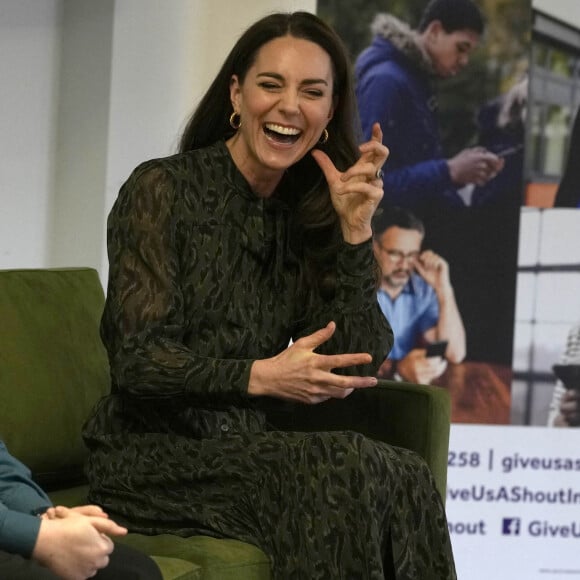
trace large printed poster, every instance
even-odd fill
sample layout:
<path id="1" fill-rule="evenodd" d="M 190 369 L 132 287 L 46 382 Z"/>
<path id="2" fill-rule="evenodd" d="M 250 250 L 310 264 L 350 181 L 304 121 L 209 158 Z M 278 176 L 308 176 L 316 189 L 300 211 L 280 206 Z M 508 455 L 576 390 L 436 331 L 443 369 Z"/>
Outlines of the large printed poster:
<path id="1" fill-rule="evenodd" d="M 405 67 L 420 67 L 408 47 L 420 33 L 427 0 L 318 0 L 318 13 L 334 26 L 349 47 L 359 83 L 368 82 L 369 62 L 382 52 L 367 52 L 379 36 L 379 45 L 388 39 L 386 58 L 402 59 L 396 73 L 413 86 L 416 113 L 427 129 L 416 129 L 416 119 L 392 119 L 397 131 L 385 131 L 393 160 L 391 170 L 396 177 L 385 179 L 385 205 L 403 205 L 423 222 L 425 231 L 422 247 L 444 257 L 465 332 L 466 357 L 459 363 L 448 362 L 442 373 L 426 382 L 448 389 L 452 399 L 452 426 L 448 465 L 447 516 L 460 580 L 580 578 L 580 431 L 568 428 L 580 425 L 580 211 L 580 113 L 580 57 L 569 54 L 560 42 L 573 27 L 552 41 L 546 31 L 559 36 L 551 20 L 532 10 L 529 0 L 481 0 L 477 2 L 485 21 L 485 30 L 466 62 L 450 71 L 430 70 L 425 89 L 423 73 L 406 75 Z M 435 152 L 439 146 L 439 157 L 450 159 L 466 150 L 483 148 L 502 157 L 502 168 L 493 175 L 444 188 L 433 177 L 423 179 L 420 195 L 411 186 L 413 174 L 422 162 L 421 149 Z M 389 120 L 389 106 L 399 113 L 392 83 L 384 81 L 384 93 L 374 93 L 373 102 L 364 102 L 364 90 L 357 89 L 364 133 L 365 115 L 383 115 Z M 437 123 L 436 136 L 422 108 L 421 94 Z"/>

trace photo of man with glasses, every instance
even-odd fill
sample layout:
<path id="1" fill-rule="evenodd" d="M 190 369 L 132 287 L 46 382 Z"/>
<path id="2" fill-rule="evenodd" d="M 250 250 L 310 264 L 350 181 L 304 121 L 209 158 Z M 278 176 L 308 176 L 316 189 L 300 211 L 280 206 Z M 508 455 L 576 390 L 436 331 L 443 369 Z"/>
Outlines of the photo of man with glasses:
<path id="1" fill-rule="evenodd" d="M 447 362 L 458 363 L 464 359 L 466 351 L 465 332 L 450 280 L 448 264 L 442 257 L 430 250 L 422 250 L 421 247 L 425 233 L 423 223 L 408 210 L 396 207 L 389 207 L 376 217 L 374 223 L 373 245 L 376 258 L 381 270 L 381 283 L 377 294 L 380 307 L 392 326 L 395 336 L 395 343 L 389 355 L 379 370 L 379 376 L 389 378 L 393 377 L 417 383 L 429 384 L 446 370 Z M 446 345 L 441 353 L 432 356 L 428 345 L 446 340 Z"/>

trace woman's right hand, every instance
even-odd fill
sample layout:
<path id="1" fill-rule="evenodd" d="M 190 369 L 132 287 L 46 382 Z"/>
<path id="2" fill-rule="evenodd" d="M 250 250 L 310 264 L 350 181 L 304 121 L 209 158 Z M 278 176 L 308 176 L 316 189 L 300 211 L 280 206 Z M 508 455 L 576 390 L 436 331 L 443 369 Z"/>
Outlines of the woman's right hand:
<path id="1" fill-rule="evenodd" d="M 369 353 L 359 353 L 328 355 L 316 354 L 314 350 L 330 339 L 336 329 L 335 322 L 330 322 L 325 328 L 299 339 L 279 354 L 269 359 L 256 360 L 252 365 L 248 389 L 249 394 L 255 396 L 268 396 L 290 401 L 311 404 L 316 404 L 332 398 L 344 399 L 356 389 L 376 386 L 378 380 L 374 377 L 348 376 L 331 373 L 332 369 L 347 367 L 370 363 L 373 359 Z"/>

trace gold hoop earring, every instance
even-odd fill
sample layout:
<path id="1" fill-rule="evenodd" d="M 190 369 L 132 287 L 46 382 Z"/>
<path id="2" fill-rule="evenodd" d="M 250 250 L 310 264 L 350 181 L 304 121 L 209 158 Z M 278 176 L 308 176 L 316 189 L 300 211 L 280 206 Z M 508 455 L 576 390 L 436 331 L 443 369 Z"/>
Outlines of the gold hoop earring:
<path id="1" fill-rule="evenodd" d="M 328 142 L 329 137 L 329 133 L 327 129 L 325 128 L 323 131 L 318 143 L 320 144 L 318 145 L 323 145 Z"/>
<path id="2" fill-rule="evenodd" d="M 229 123 L 231 127 L 235 130 L 238 130 L 241 126 L 241 117 L 238 113 L 234 111 L 231 115 L 229 119 Z"/>

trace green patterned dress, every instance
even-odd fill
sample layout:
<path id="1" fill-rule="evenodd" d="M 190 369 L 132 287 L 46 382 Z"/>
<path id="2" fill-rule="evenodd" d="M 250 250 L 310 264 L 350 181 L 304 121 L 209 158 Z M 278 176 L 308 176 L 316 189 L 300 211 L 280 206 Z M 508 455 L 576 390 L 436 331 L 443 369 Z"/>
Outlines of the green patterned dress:
<path id="1" fill-rule="evenodd" d="M 313 333 L 334 319 L 338 330 L 319 352 L 370 352 L 376 364 L 347 370 L 362 375 L 372 374 L 392 345 L 392 333 L 376 302 L 371 243 L 339 246 L 336 262 L 337 284 L 333 297 L 324 299 L 305 290 L 291 234 L 292 199 L 288 192 L 265 199 L 257 197 L 237 170 L 223 141 L 208 148 L 144 163 L 135 170 L 122 189 L 109 217 L 109 285 L 101 332 L 111 361 L 112 392 L 96 408 L 83 431 L 89 450 L 90 499 L 128 523 L 132 531 L 236 538 L 259 546 L 271 558 L 273 579 L 453 579 L 455 575 L 443 507 L 427 467 L 415 454 L 364 438 L 358 433 L 294 433 L 275 430 L 267 420 L 263 400 L 246 395 L 251 362 L 280 353 L 291 340 Z"/>

